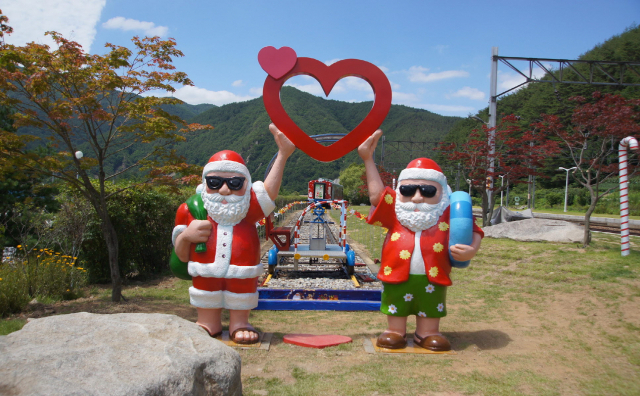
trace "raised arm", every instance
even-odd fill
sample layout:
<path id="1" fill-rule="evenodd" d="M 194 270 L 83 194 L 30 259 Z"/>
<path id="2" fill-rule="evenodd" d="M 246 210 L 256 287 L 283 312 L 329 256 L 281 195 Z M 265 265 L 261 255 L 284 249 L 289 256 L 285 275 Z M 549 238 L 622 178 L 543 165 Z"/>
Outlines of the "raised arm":
<path id="1" fill-rule="evenodd" d="M 278 145 L 278 153 L 276 158 L 269 173 L 264 181 L 265 189 L 272 200 L 276 200 L 281 184 L 285 165 L 287 160 L 295 150 L 295 146 L 272 122 L 269 126 L 269 130 L 273 135 L 277 145 Z"/>
<path id="2" fill-rule="evenodd" d="M 373 206 L 378 206 L 384 189 L 384 185 L 374 162 L 373 155 L 378 142 L 383 133 L 379 128 L 377 131 L 361 144 L 358 148 L 358 153 L 364 162 L 367 180 L 367 189 L 368 187 L 370 201 Z"/>

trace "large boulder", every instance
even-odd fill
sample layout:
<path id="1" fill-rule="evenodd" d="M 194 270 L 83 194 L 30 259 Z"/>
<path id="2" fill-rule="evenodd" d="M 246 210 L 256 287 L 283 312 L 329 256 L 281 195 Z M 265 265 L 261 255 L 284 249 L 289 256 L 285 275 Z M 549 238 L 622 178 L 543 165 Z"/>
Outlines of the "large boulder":
<path id="1" fill-rule="evenodd" d="M 573 243 L 579 243 L 583 241 L 584 233 L 584 227 L 576 224 L 565 221 L 532 218 L 518 221 L 506 222 L 483 228 L 486 237 L 497 238 L 508 238 L 519 241 L 543 241 Z"/>
<path id="2" fill-rule="evenodd" d="M 105 315 L 84 313 L 77 313 L 32 320 L 21 330 L 0 338 L 0 395 L 238 395 L 242 394 L 240 356 L 235 350 L 212 338 L 197 325 L 174 315 L 137 313 Z"/>

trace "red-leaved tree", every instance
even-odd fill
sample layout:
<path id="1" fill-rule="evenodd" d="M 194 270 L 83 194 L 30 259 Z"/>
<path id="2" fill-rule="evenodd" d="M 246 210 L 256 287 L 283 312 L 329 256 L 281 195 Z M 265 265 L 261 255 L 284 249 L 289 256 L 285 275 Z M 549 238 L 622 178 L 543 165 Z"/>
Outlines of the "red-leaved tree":
<path id="1" fill-rule="evenodd" d="M 542 170 L 545 160 L 557 153 L 559 149 L 556 142 L 545 138 L 537 129 L 523 131 L 517 123 L 517 117 L 510 115 L 502 118 L 500 124 L 495 128 L 490 129 L 483 125 L 483 130 L 473 130 L 465 144 L 458 145 L 454 143 L 441 145 L 439 149 L 447 160 L 461 163 L 465 173 L 471 181 L 472 188 L 482 193 L 482 212 L 483 226 L 489 225 L 489 220 L 492 216 L 496 198 L 509 184 L 527 183 L 527 176 L 544 176 Z M 500 175 L 509 181 L 503 185 L 494 182 L 492 188 L 486 179 L 491 178 L 495 181 Z M 494 162 L 494 170 L 490 173 L 490 165 L 492 158 Z M 491 146 L 495 146 L 495 151 L 491 155 Z M 491 192 L 491 198 L 487 192 Z"/>
<path id="2" fill-rule="evenodd" d="M 563 152 L 577 168 L 573 173 L 576 180 L 590 192 L 590 205 L 585 214 L 585 229 L 583 245 L 587 246 L 590 242 L 590 234 L 589 229 L 590 217 L 600 199 L 618 188 L 617 185 L 606 189 L 602 189 L 602 184 L 612 180 L 617 181 L 618 173 L 618 146 L 621 140 L 628 136 L 637 137 L 640 133 L 640 100 L 636 99 L 630 100 L 619 95 L 605 94 L 594 92 L 590 101 L 580 96 L 569 98 L 577 103 L 570 121 L 564 125 L 557 115 L 542 115 L 542 121 L 535 125 L 540 131 L 549 136 L 560 140 Z M 640 171 L 639 167 L 629 164 L 628 174 L 630 178 Z"/>

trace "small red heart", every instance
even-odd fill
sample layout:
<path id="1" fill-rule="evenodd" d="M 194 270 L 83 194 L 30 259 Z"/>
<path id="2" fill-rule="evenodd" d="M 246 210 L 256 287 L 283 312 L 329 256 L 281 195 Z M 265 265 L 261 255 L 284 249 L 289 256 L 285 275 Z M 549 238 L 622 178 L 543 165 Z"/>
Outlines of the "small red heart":
<path id="1" fill-rule="evenodd" d="M 297 59 L 297 54 L 291 47 L 282 47 L 278 50 L 272 46 L 268 46 L 260 49 L 258 56 L 258 60 L 262 68 L 271 76 L 275 79 L 279 79 L 286 74 L 295 66 Z"/>
<path id="2" fill-rule="evenodd" d="M 385 119 L 391 106 L 392 94 L 390 83 L 386 76 L 377 66 L 365 61 L 354 59 L 348 59 L 337 62 L 329 66 L 315 59 L 300 57 L 294 67 L 283 78 L 277 79 L 271 75 L 266 78 L 263 88 L 263 99 L 266 110 L 272 121 L 292 142 L 298 148 L 314 159 L 324 162 L 330 162 L 342 157 L 357 147 L 373 134 Z M 280 91 L 285 82 L 290 78 L 300 74 L 308 75 L 318 80 L 327 96 L 338 81 L 345 77 L 360 77 L 370 84 L 374 92 L 375 98 L 373 107 L 363 121 L 352 130 L 349 134 L 338 141 L 328 146 L 324 146 L 314 140 L 295 124 L 283 108 L 280 97 Z"/>

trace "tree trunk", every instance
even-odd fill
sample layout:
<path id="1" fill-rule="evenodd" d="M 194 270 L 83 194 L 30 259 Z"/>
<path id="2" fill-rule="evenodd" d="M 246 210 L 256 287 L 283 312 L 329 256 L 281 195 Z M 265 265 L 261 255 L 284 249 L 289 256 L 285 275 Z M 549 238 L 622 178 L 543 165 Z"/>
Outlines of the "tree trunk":
<path id="1" fill-rule="evenodd" d="M 104 239 L 108 250 L 109 261 L 112 283 L 112 302 L 120 302 L 122 295 L 122 283 L 119 270 L 118 259 L 118 240 L 116 231 L 106 210 L 101 214 L 102 226 L 101 224 Z"/>
<path id="2" fill-rule="evenodd" d="M 482 189 L 484 190 L 481 190 L 482 196 L 482 215 L 483 227 L 489 226 L 487 216 L 487 211 L 489 206 L 488 199 L 488 195 L 486 189 Z"/>
<path id="3" fill-rule="evenodd" d="M 585 221 L 584 228 L 585 226 L 583 241 L 583 247 L 587 247 L 591 242 L 590 223 L 590 217 L 595 210 L 598 201 L 598 197 L 596 193 L 590 188 L 588 188 L 590 194 L 591 202 L 589 207 L 585 214 Z"/>

